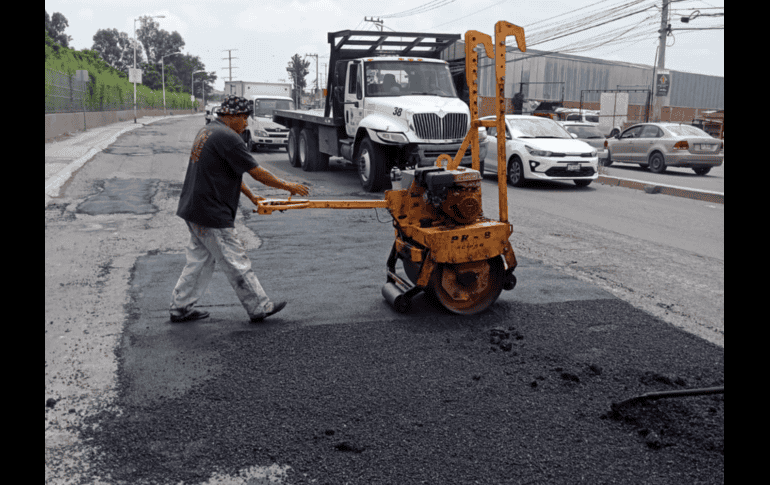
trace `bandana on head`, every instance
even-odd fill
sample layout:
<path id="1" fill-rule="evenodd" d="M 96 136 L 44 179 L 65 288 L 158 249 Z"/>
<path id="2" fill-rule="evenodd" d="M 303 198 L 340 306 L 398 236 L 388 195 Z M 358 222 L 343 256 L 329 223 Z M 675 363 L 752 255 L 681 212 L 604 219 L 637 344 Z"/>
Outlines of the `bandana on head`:
<path id="1" fill-rule="evenodd" d="M 233 95 L 229 95 L 224 98 L 221 107 L 220 115 L 225 115 L 252 114 L 252 108 L 249 102 L 244 98 Z"/>

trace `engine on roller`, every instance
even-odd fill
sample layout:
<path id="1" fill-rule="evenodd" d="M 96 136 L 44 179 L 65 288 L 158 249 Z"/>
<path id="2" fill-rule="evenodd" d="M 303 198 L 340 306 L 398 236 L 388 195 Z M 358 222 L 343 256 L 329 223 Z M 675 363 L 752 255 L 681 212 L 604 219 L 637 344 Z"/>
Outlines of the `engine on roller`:
<path id="1" fill-rule="evenodd" d="M 475 170 L 462 168 L 455 170 L 447 170 L 441 167 L 422 167 L 403 171 L 400 187 L 407 188 L 420 188 L 424 189 L 421 195 L 425 204 L 433 207 L 436 211 L 448 217 L 458 224 L 469 224 L 477 220 L 482 214 L 481 187 L 481 174 Z M 421 225 L 425 226 L 429 222 L 421 219 Z M 394 180 L 394 189 L 398 183 Z"/>

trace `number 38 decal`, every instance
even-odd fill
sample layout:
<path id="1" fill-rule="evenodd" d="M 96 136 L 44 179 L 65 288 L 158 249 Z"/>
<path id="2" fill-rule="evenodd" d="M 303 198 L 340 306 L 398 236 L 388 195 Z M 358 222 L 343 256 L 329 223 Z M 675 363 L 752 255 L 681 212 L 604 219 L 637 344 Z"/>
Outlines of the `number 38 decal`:
<path id="1" fill-rule="evenodd" d="M 393 115 L 400 116 L 401 116 L 402 112 L 402 108 L 398 108 L 398 107 L 394 109 Z"/>

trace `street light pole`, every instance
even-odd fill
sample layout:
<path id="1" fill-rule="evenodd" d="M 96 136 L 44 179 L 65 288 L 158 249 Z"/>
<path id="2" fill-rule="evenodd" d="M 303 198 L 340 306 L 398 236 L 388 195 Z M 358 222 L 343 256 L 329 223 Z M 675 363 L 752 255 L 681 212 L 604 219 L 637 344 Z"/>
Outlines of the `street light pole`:
<path id="1" fill-rule="evenodd" d="M 199 70 L 197 71 L 193 71 L 191 75 L 191 103 L 193 102 L 194 98 L 194 75 L 195 73 L 206 72 L 203 70 Z"/>
<path id="2" fill-rule="evenodd" d="M 163 94 L 164 116 L 166 115 L 166 106 L 165 91 L 165 87 L 164 66 L 164 61 L 165 57 L 172 56 L 170 55 L 182 54 L 181 52 L 177 52 L 175 53 L 169 54 L 165 56 L 162 56 L 162 78 Z"/>
<path id="3" fill-rule="evenodd" d="M 136 47 L 137 43 L 136 34 L 136 26 L 135 26 L 137 18 L 135 18 L 133 22 L 134 44 L 133 54 L 134 60 L 133 64 L 134 76 L 133 86 L 134 96 L 133 104 L 134 112 L 134 123 L 137 123 L 137 108 L 136 85 Z M 165 15 L 159 15 L 157 16 L 153 16 L 148 18 L 165 18 Z"/>

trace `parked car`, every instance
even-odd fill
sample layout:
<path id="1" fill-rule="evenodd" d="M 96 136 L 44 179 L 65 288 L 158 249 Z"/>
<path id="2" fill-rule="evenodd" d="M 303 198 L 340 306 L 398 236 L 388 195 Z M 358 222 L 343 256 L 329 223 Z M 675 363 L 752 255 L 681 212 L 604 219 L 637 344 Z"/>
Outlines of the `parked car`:
<path id="1" fill-rule="evenodd" d="M 216 117 L 219 112 L 221 108 L 221 105 L 207 105 L 206 108 L 205 120 L 205 124 L 209 124 Z"/>
<path id="2" fill-rule="evenodd" d="M 597 150 L 599 165 L 606 165 L 608 141 L 606 137 L 601 133 L 597 126 L 581 122 L 571 122 L 569 121 L 560 123 L 567 131 L 571 133 L 573 137 L 582 141 L 588 144 Z"/>
<path id="3" fill-rule="evenodd" d="M 522 186 L 526 179 L 545 180 L 572 180 L 577 186 L 587 186 L 597 178 L 598 157 L 596 149 L 584 142 L 573 138 L 571 134 L 556 122 L 548 118 L 522 115 L 506 115 L 506 155 L 507 165 L 506 170 L 508 182 L 515 186 Z M 497 170 L 497 133 L 495 127 L 487 127 L 487 153 L 485 161 L 488 171 Z M 494 119 L 494 117 L 485 117 L 484 119 Z"/>
<path id="4" fill-rule="evenodd" d="M 669 167 L 690 167 L 697 175 L 706 175 L 712 167 L 722 165 L 724 158 L 724 142 L 711 136 L 695 126 L 671 123 L 644 123 L 629 127 L 613 139 L 609 139 L 607 165 L 615 163 L 634 163 L 646 168 L 655 173 L 662 173 Z"/>

